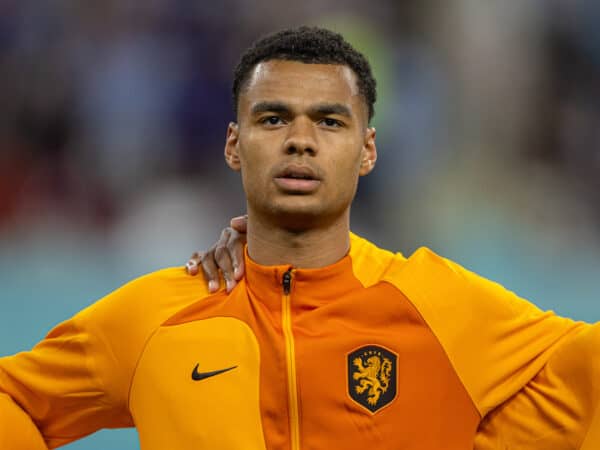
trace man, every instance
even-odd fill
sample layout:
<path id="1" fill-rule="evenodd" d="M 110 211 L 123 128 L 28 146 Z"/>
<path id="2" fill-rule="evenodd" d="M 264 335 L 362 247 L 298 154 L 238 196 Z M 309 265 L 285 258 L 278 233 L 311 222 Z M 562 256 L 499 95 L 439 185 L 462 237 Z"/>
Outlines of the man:
<path id="1" fill-rule="evenodd" d="M 244 54 L 236 70 L 233 88 L 237 120 L 228 127 L 224 156 L 228 165 L 241 174 L 247 201 L 247 243 L 244 256 L 245 275 L 234 288 L 210 290 L 178 268 L 162 270 L 131 282 L 54 329 L 33 351 L 0 360 L 0 446 L 11 449 L 57 447 L 104 427 L 137 426 L 142 449 L 395 449 L 471 449 L 477 436 L 477 448 L 511 448 L 521 435 L 501 432 L 531 412 L 522 428 L 541 432 L 527 439 L 528 448 L 548 448 L 559 440 L 542 442 L 545 435 L 564 432 L 580 444 L 584 439 L 597 404 L 592 392 L 595 367 L 581 355 L 597 356 L 591 347 L 599 341 L 596 328 L 543 312 L 496 285 L 423 248 L 407 259 L 381 249 L 349 232 L 349 213 L 359 177 L 372 172 L 376 159 L 375 130 L 369 126 L 375 99 L 375 84 L 367 61 L 338 35 L 326 30 L 306 27 L 280 32 L 259 41 Z M 578 428 L 567 422 L 558 429 L 554 419 L 582 422 Z"/>

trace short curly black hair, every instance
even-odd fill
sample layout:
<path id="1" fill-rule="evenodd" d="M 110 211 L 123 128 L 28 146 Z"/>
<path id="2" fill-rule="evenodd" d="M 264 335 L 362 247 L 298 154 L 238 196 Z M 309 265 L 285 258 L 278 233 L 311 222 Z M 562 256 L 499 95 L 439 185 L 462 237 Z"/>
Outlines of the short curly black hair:
<path id="1" fill-rule="evenodd" d="M 355 72 L 359 91 L 364 98 L 368 108 L 369 122 L 374 115 L 374 106 L 376 99 L 376 83 L 369 63 L 365 56 L 352 47 L 340 34 L 323 28 L 303 26 L 297 28 L 285 29 L 262 38 L 253 43 L 243 54 L 235 69 L 232 89 L 234 113 L 237 117 L 240 91 L 254 67 L 261 62 L 272 60 L 285 60 L 316 64 L 338 64 L 347 66 Z"/>

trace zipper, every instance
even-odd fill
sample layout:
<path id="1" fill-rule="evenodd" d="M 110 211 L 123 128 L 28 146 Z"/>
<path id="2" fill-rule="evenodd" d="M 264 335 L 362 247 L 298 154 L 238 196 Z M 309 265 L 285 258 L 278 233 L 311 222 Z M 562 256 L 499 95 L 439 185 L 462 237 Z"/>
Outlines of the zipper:
<path id="1" fill-rule="evenodd" d="M 283 291 L 282 314 L 282 327 L 285 341 L 288 387 L 289 420 L 291 443 L 291 450 L 300 450 L 299 414 L 297 388 L 295 351 L 291 315 L 291 300 L 290 296 L 292 280 L 292 269 L 290 269 L 283 274 L 282 283 Z"/>
<path id="2" fill-rule="evenodd" d="M 292 275 L 291 270 L 292 269 L 288 269 L 283 275 L 282 283 L 283 287 L 284 296 L 289 296 L 291 288 Z"/>

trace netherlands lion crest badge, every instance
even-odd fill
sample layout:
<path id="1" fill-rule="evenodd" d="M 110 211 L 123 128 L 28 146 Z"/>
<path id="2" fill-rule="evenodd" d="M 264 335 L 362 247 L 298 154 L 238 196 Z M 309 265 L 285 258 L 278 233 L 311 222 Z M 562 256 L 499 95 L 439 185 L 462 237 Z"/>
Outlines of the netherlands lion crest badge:
<path id="1" fill-rule="evenodd" d="M 373 345 L 367 345 L 347 354 L 347 368 L 348 392 L 350 397 L 361 406 L 365 408 L 373 414 L 391 403 L 396 396 L 397 388 L 397 355 L 384 347 Z"/>

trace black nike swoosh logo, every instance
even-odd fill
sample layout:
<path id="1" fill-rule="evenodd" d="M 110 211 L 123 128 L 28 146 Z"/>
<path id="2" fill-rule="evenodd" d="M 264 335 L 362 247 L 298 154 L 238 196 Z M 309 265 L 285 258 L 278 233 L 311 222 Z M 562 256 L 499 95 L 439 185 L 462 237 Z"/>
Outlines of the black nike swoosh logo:
<path id="1" fill-rule="evenodd" d="M 202 380 L 231 370 L 236 368 L 238 366 L 234 366 L 227 368 L 213 371 L 205 372 L 198 372 L 199 363 L 198 365 L 197 363 L 192 372 L 192 379 L 196 381 Z"/>

